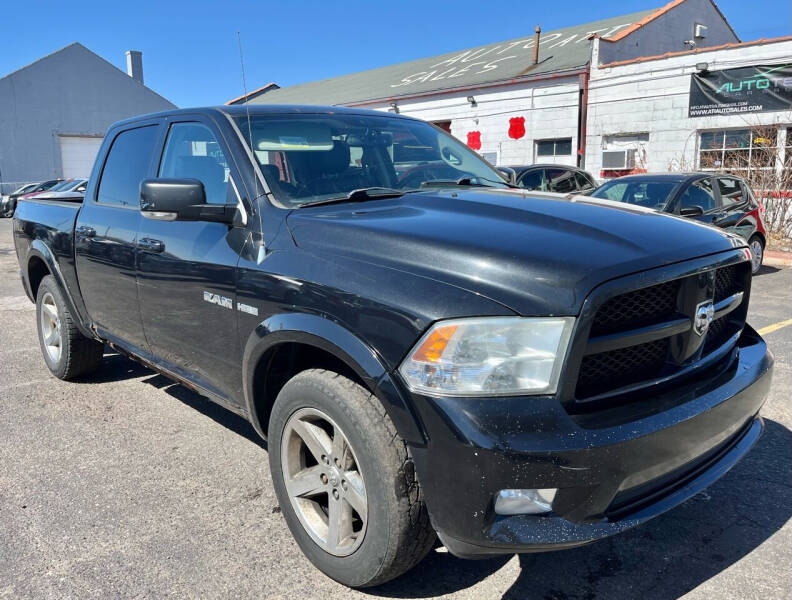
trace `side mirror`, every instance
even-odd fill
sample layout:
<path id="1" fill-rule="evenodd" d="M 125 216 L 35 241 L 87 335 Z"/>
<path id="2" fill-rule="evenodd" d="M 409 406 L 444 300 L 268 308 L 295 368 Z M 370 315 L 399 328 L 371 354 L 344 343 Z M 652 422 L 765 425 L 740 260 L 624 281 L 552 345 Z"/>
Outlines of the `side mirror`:
<path id="1" fill-rule="evenodd" d="M 700 216 L 704 214 L 704 209 L 700 206 L 697 205 L 695 206 L 682 207 L 680 210 L 680 215 L 688 217 L 696 216 Z"/>
<path id="2" fill-rule="evenodd" d="M 202 182 L 196 179 L 179 179 L 161 178 L 143 180 L 140 187 L 140 205 L 143 216 L 151 219 L 171 221 L 203 221 L 233 224 L 235 219 L 237 208 L 231 205 L 207 204 L 205 190 Z"/>

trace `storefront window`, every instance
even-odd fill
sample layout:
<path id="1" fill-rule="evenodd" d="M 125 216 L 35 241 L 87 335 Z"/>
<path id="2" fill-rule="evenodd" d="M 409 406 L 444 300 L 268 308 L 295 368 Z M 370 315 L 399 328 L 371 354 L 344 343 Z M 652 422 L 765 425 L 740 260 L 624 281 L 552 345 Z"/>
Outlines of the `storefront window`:
<path id="1" fill-rule="evenodd" d="M 778 131 L 775 127 L 761 127 L 753 129 L 746 129 L 705 132 L 700 133 L 699 166 L 702 170 L 726 172 L 740 174 L 753 169 L 773 169 L 778 155 L 777 139 Z"/>

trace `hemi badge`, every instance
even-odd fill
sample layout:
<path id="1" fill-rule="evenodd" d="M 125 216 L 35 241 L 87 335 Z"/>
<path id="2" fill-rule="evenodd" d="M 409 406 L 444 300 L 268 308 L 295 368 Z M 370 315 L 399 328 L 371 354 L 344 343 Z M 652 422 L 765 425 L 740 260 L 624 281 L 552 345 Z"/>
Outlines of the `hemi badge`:
<path id="1" fill-rule="evenodd" d="M 258 316 L 258 310 L 256 307 L 252 306 L 239 302 L 237 302 L 237 309 L 242 312 L 256 316 Z"/>

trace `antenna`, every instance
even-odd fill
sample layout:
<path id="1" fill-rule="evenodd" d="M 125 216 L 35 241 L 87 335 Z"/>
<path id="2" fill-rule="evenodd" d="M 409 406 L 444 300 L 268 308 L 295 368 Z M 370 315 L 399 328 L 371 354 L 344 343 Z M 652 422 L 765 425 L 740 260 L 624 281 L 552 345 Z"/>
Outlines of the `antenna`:
<path id="1" fill-rule="evenodd" d="M 252 156 L 255 161 L 255 155 L 253 145 L 252 132 L 248 101 L 248 96 L 247 92 L 245 71 L 241 39 L 241 35 L 238 30 L 235 35 L 237 35 L 241 70 L 246 117 L 247 123 L 249 148 Z M 256 198 L 260 196 L 258 189 L 258 177 L 255 171 L 255 164 L 254 166 L 254 182 Z"/>

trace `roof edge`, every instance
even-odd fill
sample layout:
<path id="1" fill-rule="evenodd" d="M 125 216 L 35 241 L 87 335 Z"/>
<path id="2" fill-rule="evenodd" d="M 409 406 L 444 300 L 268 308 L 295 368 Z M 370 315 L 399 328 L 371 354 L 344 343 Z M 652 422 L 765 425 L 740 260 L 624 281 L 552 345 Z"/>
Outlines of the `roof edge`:
<path id="1" fill-rule="evenodd" d="M 755 40 L 744 42 L 736 42 L 724 44 L 716 46 L 669 52 L 659 55 L 648 56 L 602 64 L 599 69 L 621 66 L 675 57 L 679 56 L 701 54 L 725 49 L 783 42 L 788 41 L 792 41 L 792 35 L 773 38 L 762 38 Z"/>
<path id="2" fill-rule="evenodd" d="M 409 94 L 355 101 L 347 103 L 341 103 L 338 105 L 353 107 L 397 101 L 453 93 L 473 89 L 482 89 L 507 85 L 513 85 L 535 81 L 573 77 L 587 72 L 589 68 L 588 63 L 574 67 L 561 71 L 554 71 L 543 74 L 509 78 L 491 82 L 432 90 L 413 94 Z"/>
<path id="3" fill-rule="evenodd" d="M 255 95 L 259 93 L 264 91 L 273 86 L 277 89 L 280 89 L 281 86 L 274 82 L 270 82 L 266 84 L 249 92 L 243 94 L 237 97 L 231 99 L 224 103 L 226 105 L 231 105 L 235 103 Z"/>
<path id="4" fill-rule="evenodd" d="M 680 5 L 688 0 L 672 0 L 665 5 L 659 8 L 636 23 L 629 27 L 620 31 L 614 35 L 609 37 L 602 37 L 595 35 L 591 37 L 597 37 L 604 41 L 613 43 L 619 41 Z M 738 44 L 742 41 L 714 0 L 710 0 L 710 3 L 734 36 Z"/>

